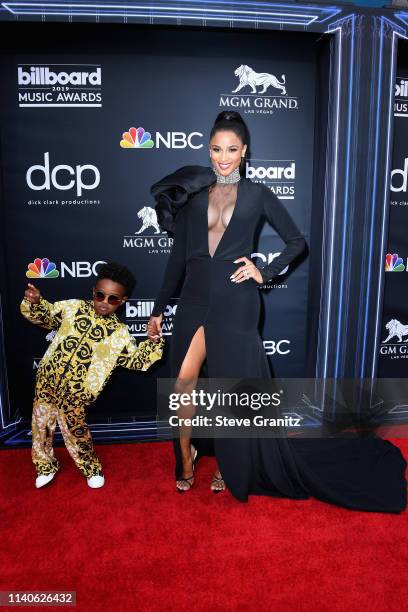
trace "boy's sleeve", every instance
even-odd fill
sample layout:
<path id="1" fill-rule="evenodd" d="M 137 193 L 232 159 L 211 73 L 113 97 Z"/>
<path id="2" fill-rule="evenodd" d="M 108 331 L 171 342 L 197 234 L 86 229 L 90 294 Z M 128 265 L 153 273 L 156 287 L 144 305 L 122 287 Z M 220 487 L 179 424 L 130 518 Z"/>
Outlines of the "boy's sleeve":
<path id="1" fill-rule="evenodd" d="M 163 337 L 156 343 L 148 339 L 137 344 L 134 338 L 129 333 L 129 339 L 118 358 L 117 365 L 128 369 L 145 371 L 155 362 L 161 359 L 163 354 L 163 349 L 165 341 Z"/>
<path id="2" fill-rule="evenodd" d="M 20 310 L 23 316 L 29 321 L 34 324 L 49 330 L 55 330 L 59 328 L 62 322 L 64 306 L 67 301 L 62 301 L 51 303 L 41 297 L 39 304 L 33 304 L 26 298 L 23 299 L 20 306 Z"/>

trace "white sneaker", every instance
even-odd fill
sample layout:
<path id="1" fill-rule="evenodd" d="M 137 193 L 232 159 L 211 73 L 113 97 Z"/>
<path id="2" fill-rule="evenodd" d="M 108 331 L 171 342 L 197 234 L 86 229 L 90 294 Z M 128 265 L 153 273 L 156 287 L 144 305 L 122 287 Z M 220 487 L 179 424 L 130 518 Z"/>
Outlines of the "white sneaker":
<path id="1" fill-rule="evenodd" d="M 91 488 L 99 488 L 103 486 L 105 481 L 103 476 L 99 475 L 95 475 L 87 479 L 88 486 Z"/>
<path id="2" fill-rule="evenodd" d="M 54 472 L 47 475 L 39 475 L 36 479 L 35 484 L 36 488 L 40 488 L 49 483 L 54 477 L 56 473 L 57 472 Z"/>

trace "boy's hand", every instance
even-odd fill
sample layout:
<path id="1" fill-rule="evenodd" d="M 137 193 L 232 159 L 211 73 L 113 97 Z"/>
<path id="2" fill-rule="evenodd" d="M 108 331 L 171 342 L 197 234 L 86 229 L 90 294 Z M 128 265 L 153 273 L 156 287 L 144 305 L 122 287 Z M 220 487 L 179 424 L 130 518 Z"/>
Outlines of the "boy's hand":
<path id="1" fill-rule="evenodd" d="M 155 342 L 159 340 L 162 335 L 161 326 L 163 316 L 162 314 L 156 317 L 151 316 L 148 323 L 147 328 L 147 335 L 149 339 Z"/>
<path id="2" fill-rule="evenodd" d="M 28 282 L 27 288 L 24 295 L 32 304 L 38 304 L 40 301 L 41 295 L 39 290 L 33 285 L 29 283 Z"/>

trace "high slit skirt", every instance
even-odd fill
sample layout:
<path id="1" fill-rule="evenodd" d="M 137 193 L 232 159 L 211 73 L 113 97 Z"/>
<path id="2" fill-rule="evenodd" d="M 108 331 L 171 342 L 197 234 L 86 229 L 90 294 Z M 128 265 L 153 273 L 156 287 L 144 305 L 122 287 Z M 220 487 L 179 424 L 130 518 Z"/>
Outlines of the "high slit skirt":
<path id="1" fill-rule="evenodd" d="M 312 496 L 326 502 L 357 510 L 398 513 L 406 508 L 406 463 L 399 449 L 389 442 L 373 436 L 367 437 L 316 439 L 270 438 L 255 437 L 251 438 L 196 439 L 193 432 L 192 442 L 198 451 L 198 456 L 215 454 L 218 465 L 228 488 L 234 497 L 241 501 L 247 501 L 250 494 L 299 499 L 306 499 Z M 177 377 L 193 337 L 198 328 L 203 326 L 206 346 L 206 373 L 209 378 L 271 378 L 270 369 L 258 328 L 261 302 L 257 283 L 251 280 L 236 284 L 231 282 L 230 277 L 237 268 L 232 259 L 206 256 L 189 259 L 186 266 L 186 274 L 175 317 L 170 352 L 171 378 Z M 182 470 L 180 442 L 175 437 L 176 478 L 181 476 Z"/>

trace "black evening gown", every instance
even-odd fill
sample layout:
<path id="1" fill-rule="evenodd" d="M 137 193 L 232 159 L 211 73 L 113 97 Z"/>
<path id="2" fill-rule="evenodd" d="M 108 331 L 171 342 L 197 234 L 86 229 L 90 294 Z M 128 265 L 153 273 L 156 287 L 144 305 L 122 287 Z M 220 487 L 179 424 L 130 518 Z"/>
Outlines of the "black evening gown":
<path id="1" fill-rule="evenodd" d="M 259 332 L 260 296 L 257 283 L 251 280 L 236 284 L 228 278 L 241 264 L 232 263 L 238 258 L 252 254 L 257 227 L 266 218 L 286 243 L 284 251 L 260 272 L 265 282 L 278 274 L 303 251 L 305 244 L 303 237 L 281 202 L 266 186 L 242 177 L 237 186 L 237 199 L 231 218 L 213 256 L 208 253 L 208 187 L 217 180 L 212 167 L 185 166 L 154 184 L 151 191 L 157 202 L 156 209 L 161 227 L 175 234 L 173 248 L 165 271 L 163 284 L 154 306 L 153 316 L 160 315 L 182 281 L 182 286 L 174 322 L 170 353 L 171 377 L 176 378 L 195 331 L 202 325 L 205 333 L 207 374 L 211 378 L 269 378 L 271 374 Z M 406 508 L 405 461 L 399 449 L 389 442 L 376 437 L 315 439 L 259 438 L 246 439 L 192 440 L 200 455 L 214 453 L 228 489 L 239 501 L 247 501 L 249 494 L 306 499 L 310 496 L 351 509 L 397 513 Z M 179 441 L 175 439 L 176 477 L 181 475 L 182 467 Z"/>

